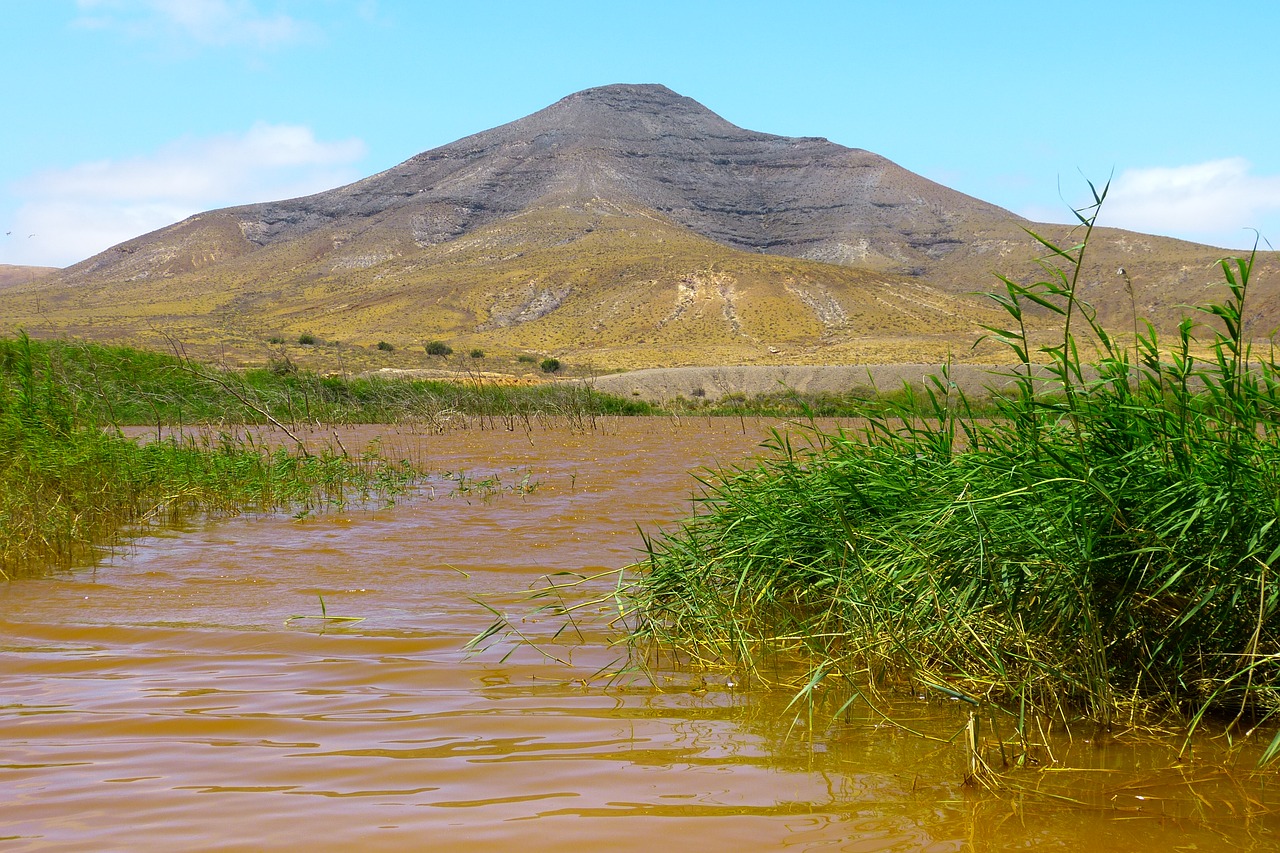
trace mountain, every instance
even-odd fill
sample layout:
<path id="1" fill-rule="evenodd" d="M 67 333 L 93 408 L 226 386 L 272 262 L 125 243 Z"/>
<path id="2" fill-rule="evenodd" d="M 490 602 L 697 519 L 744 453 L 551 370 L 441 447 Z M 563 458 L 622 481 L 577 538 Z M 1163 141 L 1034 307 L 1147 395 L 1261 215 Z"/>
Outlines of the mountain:
<path id="1" fill-rule="evenodd" d="M 430 150 L 362 181 L 303 198 L 209 211 L 109 249 L 24 290 L 12 307 L 33 328 L 42 321 L 64 332 L 141 342 L 161 331 L 195 348 L 216 347 L 252 359 L 270 338 L 293 340 L 302 331 L 364 349 L 383 339 L 400 348 L 433 339 L 496 352 L 534 351 L 606 367 L 712 363 L 932 360 L 954 351 L 962 357 L 990 357 L 990 349 L 971 350 L 982 325 L 1002 321 L 990 304 L 969 294 L 995 285 L 993 271 L 1026 276 L 1040 250 L 1024 229 L 1070 241 L 1067 227 L 1029 223 L 1008 211 L 933 183 L 875 154 L 811 137 L 781 137 L 738 128 L 696 102 L 657 85 L 614 85 L 581 91 L 518 121 Z M 1098 232 L 1085 289 L 1108 322 L 1130 324 L 1133 308 L 1168 326 L 1183 304 L 1216 296 L 1218 249 L 1104 228 Z M 1261 322 L 1280 323 L 1275 298 L 1267 298 Z M 1115 270 L 1124 265 L 1135 288 L 1133 300 Z"/>

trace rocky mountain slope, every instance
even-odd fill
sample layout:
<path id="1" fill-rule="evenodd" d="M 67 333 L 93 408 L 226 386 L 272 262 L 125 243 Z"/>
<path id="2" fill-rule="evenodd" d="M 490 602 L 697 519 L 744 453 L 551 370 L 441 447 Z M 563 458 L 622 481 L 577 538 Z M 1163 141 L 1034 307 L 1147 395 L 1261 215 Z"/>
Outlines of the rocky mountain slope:
<path id="1" fill-rule="evenodd" d="M 143 342 L 161 330 L 197 348 L 215 346 L 252 359 L 269 339 L 290 339 L 304 331 L 361 348 L 383 339 L 403 348 L 432 338 L 494 351 L 548 353 L 605 367 L 685 364 L 932 360 L 952 351 L 964 358 L 990 358 L 990 350 L 971 350 L 983 324 L 1000 321 L 989 304 L 969 294 L 995 285 L 994 272 L 1031 275 L 1038 249 L 1024 227 L 1070 241 L 1064 226 L 1040 226 L 909 172 L 878 155 L 815 138 L 780 137 L 737 128 L 693 100 L 656 85 L 614 85 L 578 92 L 528 117 L 429 151 L 362 181 L 308 197 L 211 211 L 111 248 L 15 295 L 12 310 L 32 327 L 43 321 L 65 332 Z M 1184 305 L 1217 295 L 1216 249 L 1146 235 L 1100 231 L 1085 289 L 1109 322 L 1130 324 L 1133 307 L 1167 326 Z M 1258 324 L 1280 324 L 1273 284 L 1267 284 Z M 1114 270 L 1125 266 L 1134 285 L 1133 299 Z M 31 312 L 38 296 L 42 321 Z"/>

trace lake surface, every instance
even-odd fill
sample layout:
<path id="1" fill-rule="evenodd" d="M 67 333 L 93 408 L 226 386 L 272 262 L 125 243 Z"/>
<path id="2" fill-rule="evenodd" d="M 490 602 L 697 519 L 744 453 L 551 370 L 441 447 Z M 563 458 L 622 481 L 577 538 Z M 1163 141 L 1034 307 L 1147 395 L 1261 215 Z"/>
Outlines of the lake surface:
<path id="1" fill-rule="evenodd" d="M 388 427 L 340 428 L 339 439 L 352 452 L 381 435 L 383 453 L 406 456 L 436 473 L 424 489 L 387 507 L 293 518 L 287 514 L 207 520 L 143 536 L 112 558 L 54 578 L 18 580 L 0 589 L 0 851 L 37 850 L 699 850 L 903 850 L 1271 850 L 1280 847 L 1277 793 L 1244 760 L 1224 770 L 1211 742 L 1187 754 L 1125 736 L 1060 738 L 1051 762 L 1009 775 L 1011 788 L 995 793 L 963 784 L 964 758 L 955 738 L 964 712 L 944 702 L 901 697 L 894 718 L 937 739 L 910 734 L 861 707 L 837 723 L 787 707 L 789 695 L 733 686 L 725 676 L 669 673 L 648 681 L 592 679 L 620 659 L 604 613 L 549 647 L 567 666 L 507 645 L 472 657 L 462 647 L 493 621 L 484 604 L 507 614 L 533 638 L 547 641 L 560 623 L 540 619 L 516 596 L 552 572 L 598 573 L 637 561 L 641 536 L 690 513 L 691 468 L 738 463 L 756 453 L 770 421 L 605 419 L 596 430 L 464 431 L 432 436 Z M 320 597 L 329 616 L 363 617 L 359 622 L 321 622 Z"/>

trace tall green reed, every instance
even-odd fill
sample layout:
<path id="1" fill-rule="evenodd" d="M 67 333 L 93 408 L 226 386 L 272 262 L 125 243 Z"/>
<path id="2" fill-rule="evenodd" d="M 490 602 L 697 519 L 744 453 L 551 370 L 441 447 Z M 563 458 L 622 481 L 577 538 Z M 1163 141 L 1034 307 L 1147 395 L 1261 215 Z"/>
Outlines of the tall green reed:
<path id="1" fill-rule="evenodd" d="M 353 459 L 342 453 L 303 454 L 258 446 L 252 440 L 223 434 L 136 443 L 122 436 L 115 425 L 99 417 L 108 401 L 89 399 L 60 359 L 61 349 L 36 346 L 24 333 L 13 341 L 0 341 L 0 578 L 69 565 L 111 545 L 126 527 L 153 520 L 172 521 L 189 512 L 235 513 L 246 509 L 311 508 L 396 493 L 415 477 L 411 469 L 364 457 Z"/>
<path id="2" fill-rule="evenodd" d="M 893 681 L 923 685 L 1009 714 L 1023 732 L 1030 715 L 1109 722 L 1176 713 L 1196 721 L 1212 710 L 1255 723 L 1280 708 L 1280 585 L 1274 575 L 1280 552 L 1279 372 L 1272 349 L 1256 350 L 1248 338 L 1245 312 L 1255 255 L 1221 262 L 1226 296 L 1182 321 L 1167 349 L 1152 323 L 1135 321 L 1132 341 L 1116 338 L 1078 294 L 1104 186 L 1080 217 L 1079 242 L 1066 246 L 1032 233 L 1046 251 L 1037 280 L 1024 284 L 1003 276 L 993 298 L 1010 322 L 986 331 L 1013 354 L 1012 389 L 992 394 L 993 418 L 953 387 L 945 369 L 911 400 L 869 400 L 857 432 L 807 430 L 807 441 L 777 432 L 758 466 L 712 473 L 695 516 L 674 533 L 652 539 L 632 594 L 635 648 L 769 676 L 774 660 L 804 660 L 810 670 L 865 686 Z M 1057 318 L 1057 335 L 1046 343 L 1035 335 L 1045 316 Z"/>

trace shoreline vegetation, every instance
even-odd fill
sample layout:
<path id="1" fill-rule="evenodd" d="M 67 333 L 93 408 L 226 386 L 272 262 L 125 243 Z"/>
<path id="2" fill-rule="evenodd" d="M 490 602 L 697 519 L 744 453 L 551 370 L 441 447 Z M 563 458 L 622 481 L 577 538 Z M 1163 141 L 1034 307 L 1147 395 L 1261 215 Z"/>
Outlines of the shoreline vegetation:
<path id="1" fill-rule="evenodd" d="M 395 496 L 420 477 L 408 464 L 390 464 L 371 451 L 362 455 L 263 446 L 250 435 L 209 434 L 143 442 L 127 439 L 120 430 L 136 412 L 164 413 L 160 403 L 140 388 L 119 384 L 121 377 L 158 358 L 151 354 L 74 344 L 39 344 L 23 334 L 15 340 L 0 340 L 0 580 L 69 566 L 97 555 L 117 542 L 125 529 L 152 522 L 174 523 L 192 513 L 233 514 L 245 511 L 293 510 L 302 512 Z"/>
<path id="2" fill-rule="evenodd" d="M 869 400 L 858 432 L 809 430 L 807 443 L 777 432 L 756 467 L 709 472 L 694 516 L 676 530 L 647 539 L 648 556 L 618 588 L 635 666 L 649 666 L 663 658 L 777 682 L 781 661 L 801 666 L 796 702 L 812 708 L 819 690 L 832 687 L 850 704 L 900 689 L 967 704 L 970 724 L 958 738 L 970 746 L 971 774 L 1038 761 L 1046 729 L 1086 725 L 1098 731 L 1173 724 L 1188 736 L 1211 717 L 1237 745 L 1253 742 L 1264 766 L 1280 756 L 1280 733 L 1268 743 L 1280 706 L 1280 370 L 1275 349 L 1255 350 L 1243 332 L 1253 256 L 1220 262 L 1227 296 L 1182 322 L 1170 347 L 1135 315 L 1133 339 L 1122 342 L 1103 329 L 1076 289 L 1105 188 L 1078 214 L 1083 237 L 1069 248 L 1035 236 L 1046 250 L 1042 280 L 1026 285 L 1001 277 L 1002 290 L 989 295 L 1007 314 L 1007 324 L 987 331 L 1014 354 L 1013 392 L 990 397 L 994 412 L 980 410 L 941 373 L 913 400 Z M 1054 342 L 1040 347 L 1028 341 L 1028 314 L 1054 315 L 1061 331 Z M 996 745 L 979 736 L 980 729 L 996 732 Z"/>
<path id="3" fill-rule="evenodd" d="M 322 508 L 393 498 L 424 476 L 405 462 L 392 464 L 373 449 L 356 455 L 327 449 L 313 454 L 295 434 L 305 425 L 364 423 L 411 423 L 430 432 L 465 427 L 517 429 L 545 419 L 567 420 L 572 428 L 593 428 L 599 415 L 650 413 L 648 404 L 600 395 L 585 387 L 561 382 L 524 387 L 438 381 L 325 377 L 304 371 L 285 359 L 258 370 L 226 371 L 173 355 L 78 341 L 37 341 L 20 332 L 16 338 L 0 339 L 0 580 L 67 566 L 98 555 L 118 541 L 123 532 L 154 521 L 172 523 L 189 514 L 287 510 L 304 514 Z M 284 447 L 263 445 L 245 426 L 271 426 L 292 439 Z M 123 436 L 122 427 L 153 427 L 155 440 L 140 442 Z"/>
<path id="4" fill-rule="evenodd" d="M 453 380 L 320 376 L 281 358 L 258 370 L 225 370 L 170 354 L 71 340 L 35 340 L 20 332 L 15 338 L 0 338 L 0 579 L 66 566 L 97 555 L 118 541 L 123 531 L 144 523 L 175 521 L 192 513 L 288 510 L 301 512 L 400 493 L 423 474 L 380 458 L 374 450 L 353 457 L 345 448 L 309 453 L 297 436 L 305 427 L 363 423 L 399 424 L 431 433 L 467 429 L 529 430 L 536 425 L 594 430 L 600 417 L 662 414 L 747 415 L 764 413 L 785 416 L 814 409 L 852 411 L 862 398 L 850 394 L 849 401 L 788 396 L 758 401 L 735 400 L 712 410 L 683 406 L 667 412 L 643 401 L 600 393 L 582 382 L 558 381 L 529 385 L 502 385 L 464 374 Z M 291 440 L 266 447 L 242 427 L 269 426 Z M 124 427 L 153 428 L 155 439 L 141 442 L 123 436 Z"/>
<path id="5" fill-rule="evenodd" d="M 1171 346 L 1134 313 L 1132 337 L 1122 341 L 1103 328 L 1076 290 L 1105 188 L 1078 214 L 1080 242 L 1066 247 L 1032 234 L 1043 245 L 1042 278 L 1028 285 L 1000 276 L 1001 289 L 987 295 L 1006 312 L 1007 323 L 986 330 L 1014 356 L 998 391 L 976 399 L 952 383 L 945 365 L 922 391 L 867 398 L 855 411 L 856 427 L 831 429 L 801 422 L 776 432 L 750 466 L 702 472 L 691 518 L 644 539 L 647 557 L 633 566 L 591 577 L 551 575 L 525 599 L 544 618 L 564 619 L 563 631 L 607 603 L 614 629 L 625 631 L 626 658 L 600 676 L 692 670 L 724 673 L 729 681 L 792 689 L 797 724 L 812 733 L 816 712 L 835 724 L 859 702 L 892 726 L 896 697 L 931 698 L 966 709 L 968 721 L 952 738 L 966 754 L 967 779 L 996 786 L 1003 770 L 1053 764 L 1053 741 L 1076 731 L 1102 742 L 1126 733 L 1180 738 L 1185 753 L 1197 732 L 1213 732 L 1271 773 L 1280 755 L 1280 365 L 1272 340 L 1257 349 L 1246 335 L 1246 305 L 1255 255 L 1221 260 L 1226 298 L 1197 309 L 1179 325 Z M 539 645 L 496 610 L 495 619 L 469 646 L 477 651 L 510 642 Z M 1029 335 L 1030 314 L 1055 317 L 1059 332 L 1049 343 Z M 610 591 L 590 595 L 607 578 Z"/>
<path id="6" fill-rule="evenodd" d="M 618 414 L 650 414 L 654 410 L 646 403 L 599 394 L 580 384 L 551 382 L 525 386 L 497 385 L 460 373 L 457 381 L 376 376 L 325 376 L 300 368 L 286 357 L 271 361 L 266 367 L 243 370 L 222 369 L 176 355 L 80 341 L 28 341 L 37 368 L 52 375 L 81 412 L 115 426 L 252 425 L 280 424 L 303 425 L 394 423 L 411 422 L 444 428 L 451 417 L 472 416 L 496 423 L 509 416 L 524 418 L 570 415 L 585 417 Z"/>

